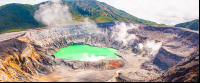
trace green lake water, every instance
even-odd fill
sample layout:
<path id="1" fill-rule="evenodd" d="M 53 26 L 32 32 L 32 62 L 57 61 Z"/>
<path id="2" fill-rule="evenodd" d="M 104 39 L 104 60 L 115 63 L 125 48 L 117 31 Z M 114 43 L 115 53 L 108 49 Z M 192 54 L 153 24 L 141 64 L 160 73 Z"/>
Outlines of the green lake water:
<path id="1" fill-rule="evenodd" d="M 86 45 L 75 45 L 71 46 L 62 48 L 57 52 L 52 55 L 54 55 L 60 58 L 72 60 L 87 61 L 97 61 L 101 59 L 105 59 L 105 57 L 120 57 L 118 56 L 114 53 L 118 50 L 111 48 L 105 48 L 105 47 L 103 48 L 97 47 Z"/>

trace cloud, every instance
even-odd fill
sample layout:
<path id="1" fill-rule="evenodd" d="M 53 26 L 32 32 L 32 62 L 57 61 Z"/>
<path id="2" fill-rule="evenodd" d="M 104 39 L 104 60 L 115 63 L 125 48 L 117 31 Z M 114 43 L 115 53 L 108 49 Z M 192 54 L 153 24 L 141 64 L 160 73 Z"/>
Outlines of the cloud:
<path id="1" fill-rule="evenodd" d="M 147 20 L 153 21 L 159 23 L 161 23 L 169 25 L 173 25 L 184 22 L 193 20 L 199 18 L 199 0 L 97 0 L 103 2 L 104 2 L 116 8 L 123 10 L 128 13 L 134 16 Z"/>

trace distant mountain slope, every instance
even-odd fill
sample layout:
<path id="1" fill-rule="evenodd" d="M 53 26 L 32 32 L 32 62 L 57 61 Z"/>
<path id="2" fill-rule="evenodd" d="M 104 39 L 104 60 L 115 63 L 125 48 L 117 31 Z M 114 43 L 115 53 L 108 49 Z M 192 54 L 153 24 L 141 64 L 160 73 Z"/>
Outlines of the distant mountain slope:
<path id="1" fill-rule="evenodd" d="M 5 32 L 16 31 L 28 28 L 34 28 L 44 26 L 44 25 L 36 21 L 33 16 L 34 16 L 34 12 L 39 8 L 37 6 L 25 4 L 17 4 L 13 3 L 15 4 L 10 4 L 4 5 L 0 7 L 0 33 Z"/>
<path id="2" fill-rule="evenodd" d="M 122 21 L 131 22 L 149 25 L 156 25 L 163 26 L 162 24 L 158 24 L 154 22 L 146 20 L 141 19 L 131 15 L 121 10 L 119 10 L 113 7 L 108 5 L 105 3 L 99 2 L 95 0 L 62 0 L 63 2 L 63 4 L 67 4 L 71 13 L 73 18 L 77 21 L 83 21 L 85 17 L 89 17 L 91 21 L 92 20 L 94 20 L 96 22 L 105 22 Z M 37 22 L 34 18 L 34 14 L 37 9 L 38 9 L 40 4 L 43 4 L 47 2 L 43 2 L 36 5 L 20 4 L 14 4 L 16 3 L 0 6 L 0 33 L 3 33 L 15 31 L 19 31 L 24 29 L 35 28 L 45 26 L 44 24 Z"/>
<path id="3" fill-rule="evenodd" d="M 93 20 L 97 22 L 105 22 L 118 21 L 122 21 L 138 23 L 142 24 L 153 25 L 157 25 L 157 23 L 150 21 L 141 19 L 127 13 L 121 10 L 119 10 L 113 7 L 106 4 L 106 3 L 95 1 L 97 0 L 62 0 L 64 3 L 68 5 L 71 12 L 73 16 L 76 20 L 81 20 L 84 16 L 87 17 L 88 17 Z"/>
<path id="4" fill-rule="evenodd" d="M 181 23 L 174 26 L 177 27 L 181 27 L 188 28 L 192 30 L 197 30 L 198 32 L 199 28 L 199 19 L 194 20 L 189 22 Z"/>

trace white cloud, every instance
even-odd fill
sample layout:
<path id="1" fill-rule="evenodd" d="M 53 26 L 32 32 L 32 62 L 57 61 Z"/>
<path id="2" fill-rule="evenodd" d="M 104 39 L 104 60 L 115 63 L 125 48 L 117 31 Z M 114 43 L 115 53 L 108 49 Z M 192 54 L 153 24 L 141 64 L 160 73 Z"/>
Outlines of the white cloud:
<path id="1" fill-rule="evenodd" d="M 116 8 L 123 10 L 128 13 L 134 16 L 144 19 L 153 21 L 159 23 L 163 23 L 169 25 L 173 25 L 175 24 L 184 22 L 193 20 L 199 18 L 199 0 L 97 0 L 103 2 L 104 2 Z"/>

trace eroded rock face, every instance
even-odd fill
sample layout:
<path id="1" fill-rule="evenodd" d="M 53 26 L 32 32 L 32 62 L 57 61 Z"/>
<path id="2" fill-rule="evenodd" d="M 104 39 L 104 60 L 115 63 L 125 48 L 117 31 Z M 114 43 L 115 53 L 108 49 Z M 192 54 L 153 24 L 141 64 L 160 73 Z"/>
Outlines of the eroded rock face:
<path id="1" fill-rule="evenodd" d="M 166 71 L 168 72 L 166 72 L 158 78 L 153 80 L 149 80 L 152 82 L 199 82 L 199 48 L 198 50 L 191 54 L 191 56 L 184 61 L 173 67 L 168 70 Z"/>
<path id="2" fill-rule="evenodd" d="M 0 68 L 2 73 L 3 71 L 5 75 L 6 74 L 2 80 L 3 81 L 38 81 L 32 78 L 33 75 L 48 74 L 52 71 L 51 65 L 49 64 L 48 65 L 43 62 L 44 61 L 48 60 L 48 64 L 49 63 L 52 63 L 48 56 L 40 54 L 40 52 L 43 53 L 45 53 L 45 50 L 41 50 L 41 47 L 36 47 L 38 46 L 32 47 L 35 46 L 30 44 L 30 43 L 18 40 L 19 39 L 13 39 L 9 40 L 1 42 L 0 47 L 0 51 L 1 57 L 0 62 L 1 68 Z"/>
<path id="3" fill-rule="evenodd" d="M 88 24 L 67 26 L 63 27 L 51 28 L 36 30 L 26 31 L 24 35 L 14 38 L 7 40 L 1 41 L 0 46 L 0 69 L 2 81 L 103 81 L 113 81 L 142 82 L 146 82 L 152 79 L 155 79 L 165 72 L 170 68 L 174 68 L 177 64 L 181 64 L 182 61 L 188 60 L 191 55 L 199 46 L 199 33 L 179 28 L 173 27 L 161 27 L 141 25 L 133 23 L 115 22 L 110 22 L 108 23 Z M 93 46 L 114 48 L 119 50 L 115 53 L 121 57 L 115 58 L 108 58 L 101 60 L 92 62 L 88 61 L 82 61 L 62 59 L 57 57 L 52 54 L 56 52 L 61 48 L 77 44 L 82 45 L 88 44 Z M 189 66 L 194 66 L 200 62 L 195 59 L 195 63 Z M 167 80 L 161 80 L 164 81 L 170 81 L 177 77 L 174 77 Z M 182 79 L 177 81 L 183 81 Z M 184 63 L 189 64 L 190 62 Z"/>

